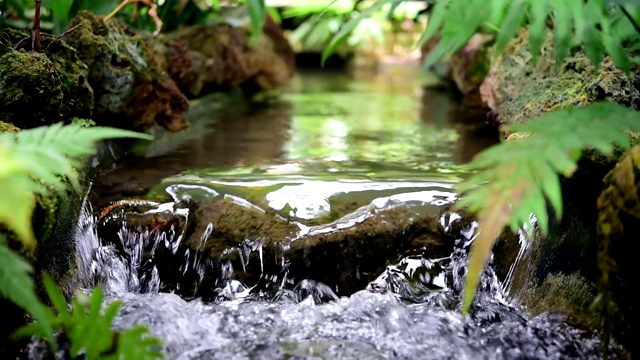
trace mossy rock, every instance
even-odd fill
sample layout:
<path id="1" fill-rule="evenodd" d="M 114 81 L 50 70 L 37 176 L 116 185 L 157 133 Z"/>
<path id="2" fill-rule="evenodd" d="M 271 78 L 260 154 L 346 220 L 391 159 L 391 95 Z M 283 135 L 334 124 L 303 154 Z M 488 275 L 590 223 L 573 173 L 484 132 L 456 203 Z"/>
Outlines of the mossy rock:
<path id="1" fill-rule="evenodd" d="M 62 81 L 53 63 L 45 54 L 13 50 L 8 50 L 0 58 L 0 121 L 9 122 L 20 128 L 29 128 L 46 125 L 64 120 L 60 110 L 63 106 L 64 96 Z"/>
<path id="2" fill-rule="evenodd" d="M 69 120 L 74 117 L 91 118 L 93 106 L 93 91 L 87 82 L 88 67 L 77 59 L 74 49 L 60 41 L 55 41 L 51 35 L 42 34 L 43 53 L 36 53 L 27 49 L 26 42 L 20 42 L 28 33 L 7 28 L 4 33 L 5 39 L 0 45 L 0 75 L 0 119 L 22 128 L 30 128 Z M 14 50 L 16 44 L 18 49 Z"/>
<path id="3" fill-rule="evenodd" d="M 583 52 L 577 50 L 570 54 L 561 66 L 557 66 L 552 34 L 548 32 L 539 57 L 535 66 L 529 50 L 527 30 L 523 30 L 516 38 L 509 43 L 502 54 L 496 59 L 488 76 L 481 87 L 484 102 L 496 113 L 500 124 L 506 125 L 522 123 L 548 112 L 565 108 L 572 108 L 587 105 L 596 101 L 605 100 L 621 104 L 633 109 L 640 109 L 640 68 L 634 67 L 628 75 L 617 68 L 609 57 L 605 57 L 597 70 Z"/>
<path id="4" fill-rule="evenodd" d="M 186 126 L 181 116 L 188 108 L 188 101 L 168 75 L 156 65 L 146 44 L 141 36 L 130 31 L 116 19 L 106 21 L 87 11 L 82 11 L 70 22 L 69 27 L 78 27 L 65 37 L 65 42 L 75 49 L 80 60 L 89 67 L 88 80 L 94 91 L 95 100 L 92 119 L 99 125 L 133 129 L 145 129 L 153 126 L 156 122 L 172 130 L 177 130 Z"/>

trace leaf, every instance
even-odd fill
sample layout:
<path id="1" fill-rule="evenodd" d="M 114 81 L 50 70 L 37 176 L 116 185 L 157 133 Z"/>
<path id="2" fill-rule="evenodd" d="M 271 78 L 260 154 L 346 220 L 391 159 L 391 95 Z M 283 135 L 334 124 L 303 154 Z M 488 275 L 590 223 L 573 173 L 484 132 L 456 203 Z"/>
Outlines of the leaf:
<path id="1" fill-rule="evenodd" d="M 573 26 L 571 18 L 571 14 L 568 6 L 565 1 L 558 1 L 553 9 L 554 37 L 554 46 L 556 53 L 556 59 L 558 67 L 562 65 L 568 54 L 570 48 Z M 566 0 L 570 2 L 574 0 Z"/>
<path id="2" fill-rule="evenodd" d="M 501 53 L 505 48 L 509 41 L 514 38 L 524 21 L 527 8 L 526 4 L 524 0 L 518 0 L 513 2 L 505 19 L 501 27 L 496 40 L 496 53 Z"/>
<path id="3" fill-rule="evenodd" d="M 71 0 L 51 0 L 49 5 L 53 13 L 54 23 L 54 33 L 58 34 L 62 33 L 67 25 L 69 20 L 69 14 L 73 1 Z"/>
<path id="4" fill-rule="evenodd" d="M 534 67 L 536 63 L 546 35 L 547 28 L 546 23 L 549 13 L 550 8 L 548 6 L 546 0 L 537 0 L 530 3 L 530 16 L 529 39 L 529 50 L 532 56 L 532 63 Z"/>
<path id="5" fill-rule="evenodd" d="M 547 20 L 551 17 L 553 24 L 553 42 L 557 57 L 557 66 L 561 65 L 574 44 L 574 39 L 581 44 L 592 63 L 597 66 L 605 53 L 611 56 L 618 67 L 624 70 L 628 68 L 632 61 L 628 53 L 621 50 L 640 48 L 640 43 L 637 32 L 621 12 L 614 6 L 606 6 L 604 0 L 565 0 L 561 1 L 543 0 L 499 0 L 493 1 L 457 0 L 440 0 L 430 5 L 433 9 L 429 17 L 426 29 L 418 42 L 418 46 L 422 46 L 439 32 L 440 38 L 435 48 L 426 59 L 424 68 L 447 59 L 465 45 L 481 25 L 483 33 L 492 29 L 497 36 L 495 50 L 497 55 L 501 54 L 510 42 L 514 39 L 525 24 L 529 24 L 529 46 L 534 66 L 537 61 L 547 33 Z"/>
<path id="6" fill-rule="evenodd" d="M 345 24 L 342 27 L 338 33 L 334 36 L 329 44 L 322 53 L 322 58 L 321 63 L 324 67 L 326 61 L 346 39 L 351 32 L 363 19 L 368 17 L 388 3 L 392 3 L 401 1 L 403 0 L 380 0 L 373 5 L 367 8 L 355 17 L 351 19 Z"/>
<path id="7" fill-rule="evenodd" d="M 418 43 L 419 48 L 423 45 L 434 36 L 441 27 L 445 20 L 445 18 L 448 13 L 448 8 L 452 0 L 443 0 L 435 2 L 433 5 L 428 5 L 435 7 L 429 18 L 426 30 L 422 35 Z"/>
<path id="8" fill-rule="evenodd" d="M 266 12 L 264 0 L 246 0 L 246 4 L 251 22 L 251 41 L 255 41 L 261 33 L 265 22 Z"/>
<path id="9" fill-rule="evenodd" d="M 46 337 L 52 342 L 54 342 L 53 331 L 51 327 L 47 310 L 40 302 L 35 292 L 33 282 L 31 276 L 32 266 L 16 254 L 7 247 L 4 241 L 0 241 L 0 296 L 9 300 L 30 314 L 38 323 L 38 329 L 40 333 Z"/>
<path id="10" fill-rule="evenodd" d="M 559 175 L 570 176 L 577 167 L 582 148 L 591 147 L 610 155 L 614 144 L 626 149 L 631 145 L 625 131 L 640 131 L 640 113 L 618 104 L 602 102 L 579 108 L 554 111 L 523 124 L 512 126 L 511 131 L 532 134 L 527 138 L 501 143 L 482 152 L 468 165 L 470 169 L 480 169 L 457 187 L 462 196 L 456 207 L 468 207 L 469 211 L 478 212 L 479 234 L 472 245 L 469 257 L 469 270 L 466 281 L 463 306 L 463 313 L 468 311 L 474 296 L 474 292 L 495 240 L 505 226 L 517 229 L 529 221 L 531 214 L 535 214 L 542 236 L 548 233 L 548 221 L 547 200 L 559 217 L 562 213 L 562 200 Z"/>

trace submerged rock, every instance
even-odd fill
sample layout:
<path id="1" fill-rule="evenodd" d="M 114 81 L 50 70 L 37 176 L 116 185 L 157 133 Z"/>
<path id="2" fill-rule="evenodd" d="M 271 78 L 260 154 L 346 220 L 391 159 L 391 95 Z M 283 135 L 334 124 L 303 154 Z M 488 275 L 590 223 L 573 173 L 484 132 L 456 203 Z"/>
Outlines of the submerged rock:
<path id="1" fill-rule="evenodd" d="M 109 210 L 108 223 L 104 222 L 99 231 L 103 239 L 115 243 L 121 250 L 127 246 L 122 239 L 140 234 L 171 230 L 175 235 L 165 243 L 149 244 L 146 248 L 154 248 L 155 254 L 150 255 L 166 291 L 175 291 L 185 297 L 197 296 L 206 299 L 215 299 L 228 281 L 239 281 L 246 287 L 256 287 L 257 291 L 277 291 L 288 287 L 304 279 L 310 279 L 324 283 L 339 294 L 349 294 L 362 289 L 382 272 L 389 263 L 394 263 L 407 254 L 424 252 L 435 258 L 449 255 L 453 244 L 441 233 L 436 215 L 416 213 L 401 205 L 385 204 L 365 206 L 333 222 L 309 227 L 282 217 L 272 210 L 266 211 L 239 198 L 225 195 L 224 199 L 195 201 L 186 208 L 179 205 L 160 205 L 164 210 L 137 212 L 120 207 L 119 211 Z M 116 230 L 119 226 L 124 232 Z"/>

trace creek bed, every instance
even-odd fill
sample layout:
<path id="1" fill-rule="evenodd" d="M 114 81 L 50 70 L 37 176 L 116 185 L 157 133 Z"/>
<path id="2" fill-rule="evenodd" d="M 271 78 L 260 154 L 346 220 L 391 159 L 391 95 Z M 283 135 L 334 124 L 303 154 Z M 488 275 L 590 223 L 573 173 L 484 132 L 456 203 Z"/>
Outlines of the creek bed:
<path id="1" fill-rule="evenodd" d="M 277 99 L 263 105 L 239 103 L 209 111 L 205 100 L 195 101 L 188 130 L 162 138 L 97 177 L 85 205 L 77 237 L 80 274 L 85 285 L 102 284 L 110 298 L 123 301 L 123 310 L 115 322 L 116 328 L 145 323 L 164 341 L 170 359 L 319 359 L 323 358 L 414 359 L 599 359 L 600 340 L 568 325 L 562 317 L 548 314 L 533 317 L 510 303 L 504 285 L 491 268 L 485 270 L 471 315 L 463 319 L 459 311 L 468 248 L 475 234 L 475 222 L 447 209 L 457 199 L 453 187 L 468 175 L 460 166 L 475 154 L 498 140 L 497 131 L 483 126 L 483 113 L 463 108 L 447 93 L 423 89 L 417 70 L 393 69 L 374 75 L 349 76 L 341 73 L 299 73 Z"/>

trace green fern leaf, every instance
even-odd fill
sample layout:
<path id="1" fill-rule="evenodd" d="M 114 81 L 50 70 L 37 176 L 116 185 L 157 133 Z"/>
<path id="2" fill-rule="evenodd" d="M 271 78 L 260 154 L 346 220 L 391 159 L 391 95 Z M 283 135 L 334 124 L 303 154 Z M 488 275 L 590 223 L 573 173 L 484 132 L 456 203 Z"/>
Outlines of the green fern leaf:
<path id="1" fill-rule="evenodd" d="M 501 53 L 505 48 L 509 41 L 513 39 L 522 25 L 525 19 L 527 8 L 527 1 L 523 0 L 517 0 L 512 4 L 506 17 L 501 27 L 496 40 L 496 52 Z"/>
<path id="2" fill-rule="evenodd" d="M 568 2 L 577 0 L 569 0 L 565 1 L 560 1 L 556 2 L 553 9 L 554 39 L 554 48 L 556 52 L 556 56 L 557 66 L 560 67 L 563 63 L 569 52 L 571 44 L 571 40 L 573 33 L 573 26 L 570 9 L 568 3 Z"/>
<path id="3" fill-rule="evenodd" d="M 626 149 L 631 145 L 625 130 L 640 131 L 640 114 L 618 104 L 603 102 L 575 109 L 568 109 L 551 112 L 523 124 L 514 126 L 510 130 L 530 134 L 526 139 L 505 142 L 481 152 L 468 167 L 478 171 L 457 188 L 463 196 L 457 206 L 467 208 L 478 215 L 479 233 L 471 249 L 468 274 L 465 289 L 463 311 L 468 312 L 482 270 L 485 265 L 495 240 L 504 227 L 508 226 L 516 230 L 529 221 L 531 214 L 536 216 L 541 233 L 546 236 L 548 229 L 547 200 L 559 217 L 562 213 L 562 200 L 559 179 L 559 175 L 571 176 L 575 170 L 583 148 L 590 147 L 606 153 L 612 153 L 614 144 Z"/>
<path id="4" fill-rule="evenodd" d="M 553 41 L 557 56 L 557 63 L 559 67 L 568 55 L 574 40 L 584 48 L 585 52 L 594 65 L 598 66 L 604 55 L 608 54 L 613 58 L 617 66 L 624 70 L 630 66 L 631 60 L 628 53 L 622 50 L 626 48 L 640 48 L 640 42 L 636 32 L 618 9 L 620 5 L 617 1 L 613 1 L 615 7 L 600 0 L 574 0 L 552 1 L 541 0 L 485 1 L 481 3 L 465 0 L 441 0 L 434 3 L 427 28 L 418 43 L 421 46 L 440 31 L 440 41 L 425 61 L 431 64 L 446 60 L 463 46 L 477 30 L 481 26 L 495 31 L 497 35 L 496 44 L 496 54 L 499 55 L 514 38 L 520 28 L 528 22 L 530 26 L 529 41 L 534 65 L 537 60 L 547 32 L 546 20 L 551 16 L 553 23 Z"/>
<path id="5" fill-rule="evenodd" d="M 532 56 L 532 62 L 534 66 L 537 62 L 546 34 L 547 27 L 546 22 L 549 15 L 550 8 L 548 5 L 546 0 L 537 0 L 530 3 L 530 16 L 529 39 L 529 50 Z"/>
<path id="6" fill-rule="evenodd" d="M 0 187 L 13 190 L 0 193 L 0 204 L 11 204 L 11 206 L 0 206 L 0 223 L 7 225 L 24 242 L 26 247 L 31 250 L 35 247 L 35 241 L 31 227 L 31 216 L 34 205 L 34 193 L 44 194 L 49 192 L 51 187 L 55 190 L 61 190 L 66 187 L 62 179 L 66 178 L 73 185 L 77 185 L 77 175 L 73 167 L 79 167 L 81 157 L 92 153 L 96 142 L 107 138 L 124 137 L 146 139 L 152 139 L 149 135 L 118 129 L 93 127 L 87 128 L 80 125 L 68 125 L 56 124 L 51 126 L 19 131 L 18 135 L 5 133 L 0 135 L 0 158 L 4 159 L 0 167 Z"/>
<path id="7" fill-rule="evenodd" d="M 142 326 L 136 326 L 123 331 L 120 335 L 117 346 L 118 359 L 131 360 L 146 360 L 163 359 L 164 355 L 162 352 L 162 342 L 151 334 L 147 328 Z"/>
<path id="8" fill-rule="evenodd" d="M 53 340 L 53 331 L 49 319 L 50 317 L 46 309 L 40 302 L 35 292 L 33 282 L 31 276 L 32 269 L 31 265 L 16 254 L 7 247 L 3 239 L 0 239 L 0 296 L 9 300 L 26 311 L 38 321 L 39 327 L 41 334 L 50 340 Z"/>
<path id="9" fill-rule="evenodd" d="M 440 0 L 429 6 L 433 6 L 433 11 L 430 16 L 428 22 L 427 27 L 425 31 L 422 35 L 418 42 L 418 46 L 421 47 L 434 36 L 443 24 L 447 15 L 449 10 L 449 6 L 451 6 L 452 0 Z"/>

